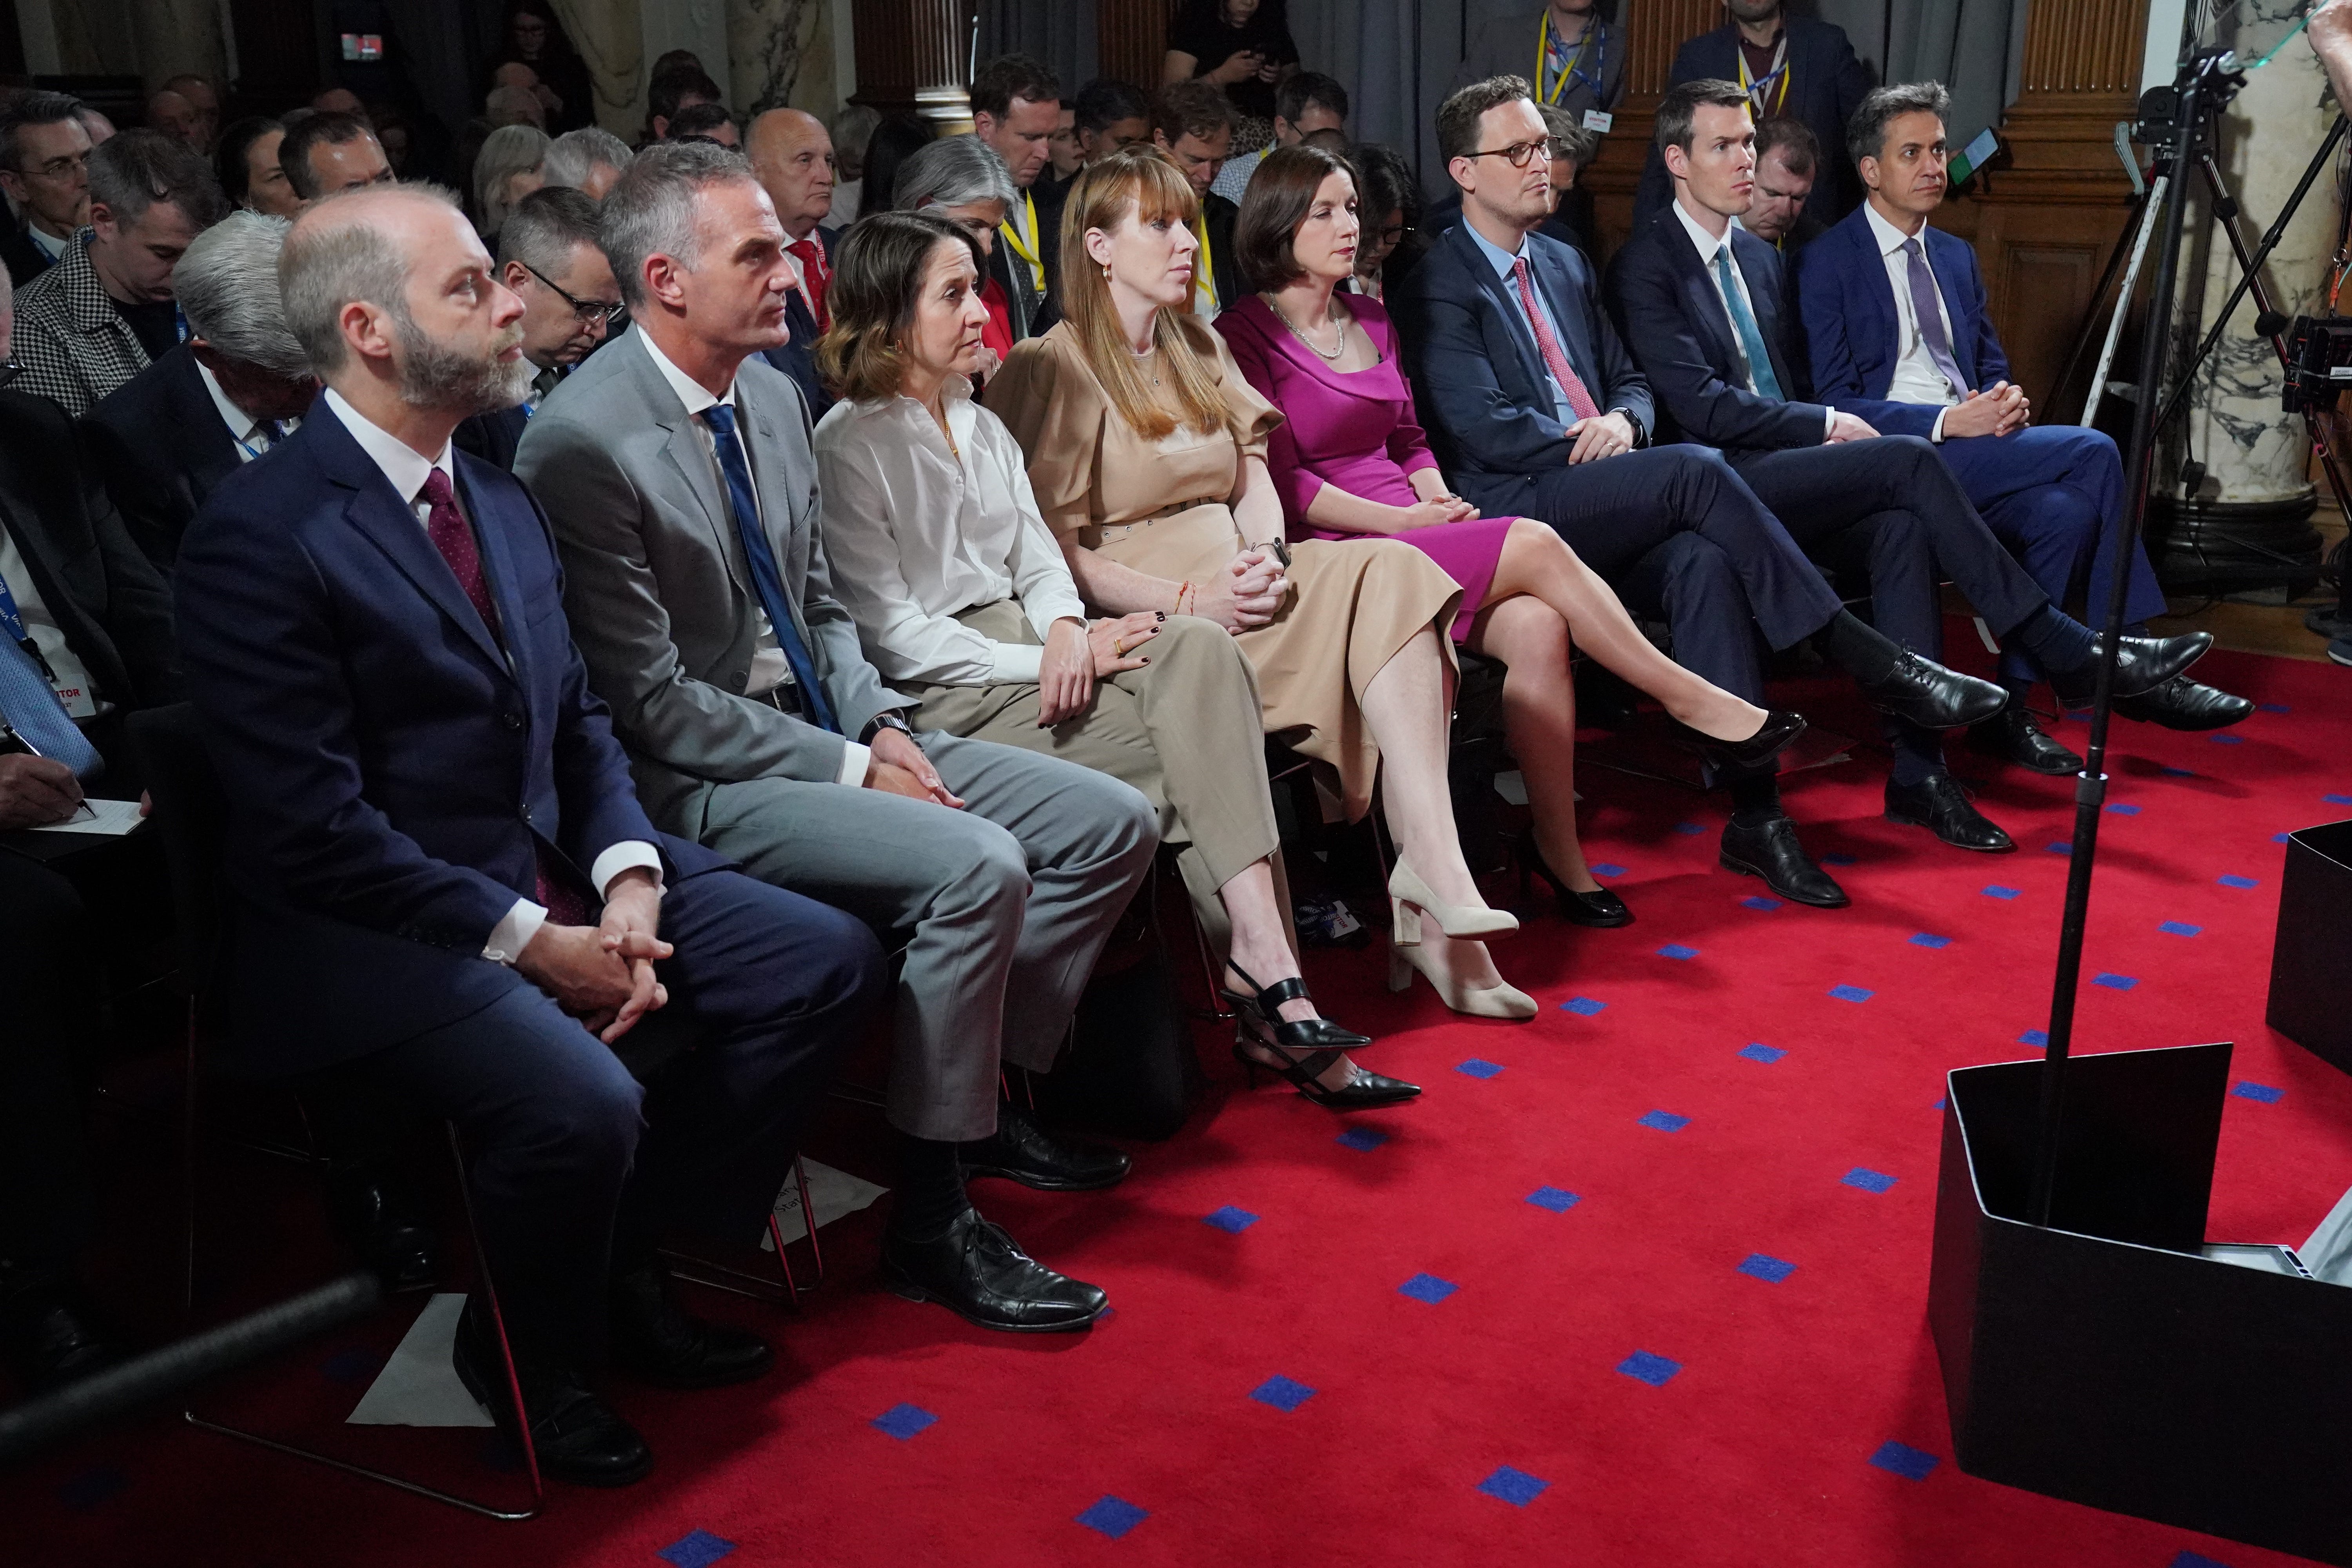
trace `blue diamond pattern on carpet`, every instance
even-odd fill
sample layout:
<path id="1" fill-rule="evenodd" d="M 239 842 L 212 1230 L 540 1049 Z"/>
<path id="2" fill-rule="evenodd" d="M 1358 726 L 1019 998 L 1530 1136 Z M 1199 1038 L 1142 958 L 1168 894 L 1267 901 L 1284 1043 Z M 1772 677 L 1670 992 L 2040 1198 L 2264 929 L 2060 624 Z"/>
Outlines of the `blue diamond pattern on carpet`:
<path id="1" fill-rule="evenodd" d="M 91 1509 L 121 1492 L 129 1484 L 128 1474 L 114 1467 L 101 1466 L 79 1472 L 57 1487 L 56 1494 L 62 1506 L 78 1511 Z"/>
<path id="2" fill-rule="evenodd" d="M 1751 1061 L 1768 1065 L 1777 1062 L 1788 1054 L 1785 1050 L 1759 1043 L 1750 1043 L 1737 1053 L 1741 1057 Z"/>
<path id="3" fill-rule="evenodd" d="M 1822 854 L 1819 858 L 1822 863 L 1842 867 L 1849 867 L 1858 864 L 1858 858 L 1851 854 L 1838 853 Z"/>
<path id="4" fill-rule="evenodd" d="M 2023 1032 L 2019 1037 L 2019 1043 L 2033 1047 L 2046 1047 L 2049 1042 L 2046 1031 L 2039 1029 L 2032 1029 Z"/>
<path id="5" fill-rule="evenodd" d="M 1591 866 L 1589 869 L 1596 878 L 1608 877 L 1621 877 L 1628 874 L 1627 868 L 1612 863 L 1602 863 Z"/>
<path id="6" fill-rule="evenodd" d="M 1940 1458 L 1890 1440 L 1872 1455 L 1869 1463 L 1909 1480 L 1924 1480 L 1940 1463 Z"/>
<path id="7" fill-rule="evenodd" d="M 1654 1130 L 1671 1133 L 1679 1131 L 1689 1123 L 1689 1118 L 1660 1110 L 1653 1110 L 1638 1119 L 1640 1124 Z"/>
<path id="8" fill-rule="evenodd" d="M 2048 853 L 2062 855 L 2070 855 L 2072 850 L 2071 843 L 2066 841 L 2053 841 L 2045 846 Z"/>
<path id="9" fill-rule="evenodd" d="M 2284 714 L 2292 711 L 2292 708 L 2286 704 L 2273 702 L 2258 703 L 2258 710 L 2264 712 Z M 2176 1563 L 2175 1568 L 2179 1568 Z"/>
<path id="10" fill-rule="evenodd" d="M 1366 1127 L 1354 1127 L 1339 1134 L 1334 1141 L 1346 1147 L 1361 1152 L 1367 1152 L 1379 1147 L 1388 1141 L 1388 1135 Z"/>
<path id="11" fill-rule="evenodd" d="M 2138 805 L 2125 803 L 2108 804 L 2104 809 L 2110 814 L 2130 816 L 2140 814 L 2141 808 Z"/>
<path id="12" fill-rule="evenodd" d="M 1981 890 L 1984 896 L 2006 900 L 2018 899 L 2021 894 L 2021 889 L 1996 884 L 1987 886 Z"/>
<path id="13" fill-rule="evenodd" d="M 2326 803 L 2336 805 L 2352 805 L 2352 794 L 2331 793 L 2324 795 L 2322 798 Z"/>
<path id="14" fill-rule="evenodd" d="M 1546 1185 L 1529 1194 L 1525 1202 L 1554 1213 L 1563 1213 L 1580 1201 L 1580 1195 L 1561 1188 Z"/>
<path id="15" fill-rule="evenodd" d="M 1678 822 L 1675 825 L 1675 831 L 1685 835 L 1696 835 L 1704 833 L 1706 829 L 1702 824 L 1685 820 Z"/>
<path id="16" fill-rule="evenodd" d="M 1676 943 L 1671 943 L 1658 949 L 1658 955 L 1675 960 L 1687 960 L 1700 956 L 1699 950 L 1686 945 Z"/>
<path id="17" fill-rule="evenodd" d="M 2162 932 L 2182 937 L 2194 937 L 2200 934 L 2202 928 L 2197 925 L 2176 921 L 2166 921 L 2159 923 L 2158 930 Z"/>
<path id="18" fill-rule="evenodd" d="M 2267 1104 L 2279 1102 L 2284 1096 L 2284 1089 L 2242 1079 L 2232 1087 L 2231 1093 L 2234 1096 Z"/>
<path id="19" fill-rule="evenodd" d="M 1315 1389 L 1279 1374 L 1271 1377 L 1252 1392 L 1249 1397 L 1285 1412 L 1294 1411 L 1315 1393 Z"/>
<path id="20" fill-rule="evenodd" d="M 2235 745 L 2242 743 L 2242 737 L 2230 734 L 2217 733 L 2210 737 L 2214 743 Z"/>
<path id="21" fill-rule="evenodd" d="M 1507 1466 L 1499 1468 L 1479 1484 L 1477 1490 L 1518 1507 L 1524 1507 L 1547 1489 L 1549 1483 Z"/>
<path id="22" fill-rule="evenodd" d="M 1782 900 L 1761 895 L 1754 895 L 1740 900 L 1742 907 L 1754 910 L 1769 911 L 1782 907 Z"/>
<path id="23" fill-rule="evenodd" d="M 2170 1563 L 2167 1568 L 2231 1568 L 2228 1564 L 2190 1551 L 2183 1550 Z"/>
<path id="24" fill-rule="evenodd" d="M 656 1554 L 678 1568 L 705 1568 L 736 1551 L 736 1544 L 709 1532 L 697 1529 L 669 1546 L 659 1550 Z"/>
<path id="25" fill-rule="evenodd" d="M 2220 886 L 2237 889 L 2249 889 L 2259 886 L 2259 879 L 2235 875 L 2222 875 L 2216 879 Z"/>
<path id="26" fill-rule="evenodd" d="M 373 1350 L 362 1347 L 353 1347 L 337 1352 L 321 1364 L 320 1371 L 329 1379 L 341 1384 L 354 1384 L 371 1381 L 383 1365 L 384 1358 Z"/>
<path id="27" fill-rule="evenodd" d="M 1737 1267 L 1738 1272 L 1769 1283 L 1779 1283 L 1795 1271 L 1796 1264 L 1759 1253 L 1751 1255 Z"/>
<path id="28" fill-rule="evenodd" d="M 1874 994 L 1870 989 L 1842 984 L 1831 988 L 1827 994 L 1832 998 L 1857 1004 L 1868 1001 Z"/>
<path id="29" fill-rule="evenodd" d="M 1949 945 L 1952 939 L 1946 936 L 1922 932 L 1914 935 L 1907 940 L 1912 944 L 1934 950 L 1940 950 Z"/>
<path id="30" fill-rule="evenodd" d="M 1234 1205 L 1225 1205 L 1203 1216 L 1204 1223 L 1232 1234 L 1238 1234 L 1257 1222 L 1260 1216 Z"/>
<path id="31" fill-rule="evenodd" d="M 1654 1387 L 1662 1387 L 1683 1369 L 1681 1364 L 1667 1358 L 1646 1352 L 1637 1350 L 1618 1365 L 1617 1372 Z"/>
<path id="32" fill-rule="evenodd" d="M 2173 777 L 2195 777 L 2193 770 L 2166 765 L 2159 768 L 2159 772 L 2163 776 Z"/>
<path id="33" fill-rule="evenodd" d="M 2293 836 L 2289 833 L 2282 832 L 2273 836 L 2273 842 L 2282 844 L 2288 843 Z"/>
<path id="34" fill-rule="evenodd" d="M 2109 973 L 2104 973 L 2095 976 L 2094 983 L 2104 987 L 2122 991 L 2132 990 L 2138 983 L 2137 977 Z"/>
<path id="35" fill-rule="evenodd" d="M 933 1414 L 911 1404 L 900 1403 L 874 1419 L 871 1424 L 890 1436 L 904 1441 L 911 1438 L 937 1422 L 939 1418 Z"/>
<path id="36" fill-rule="evenodd" d="M 1399 1287 L 1399 1291 L 1415 1300 L 1430 1304 L 1441 1302 L 1455 1291 L 1459 1286 L 1426 1273 L 1418 1273 Z"/>
<path id="37" fill-rule="evenodd" d="M 1875 1194 L 1885 1193 L 1896 1184 L 1899 1178 L 1861 1167 L 1856 1167 L 1841 1179 L 1843 1184 Z"/>
<path id="38" fill-rule="evenodd" d="M 1474 1058 L 1458 1064 L 1455 1071 L 1481 1079 L 1489 1079 L 1500 1074 L 1504 1069 L 1502 1065 Z"/>
<path id="39" fill-rule="evenodd" d="M 1148 1517 L 1148 1511 L 1114 1495 L 1107 1495 L 1074 1518 L 1076 1521 L 1113 1540 L 1120 1539 Z"/>
<path id="40" fill-rule="evenodd" d="M 1581 1016 L 1593 1016 L 1604 1010 L 1606 1004 L 1589 997 L 1576 996 L 1562 1004 L 1561 1008 Z"/>

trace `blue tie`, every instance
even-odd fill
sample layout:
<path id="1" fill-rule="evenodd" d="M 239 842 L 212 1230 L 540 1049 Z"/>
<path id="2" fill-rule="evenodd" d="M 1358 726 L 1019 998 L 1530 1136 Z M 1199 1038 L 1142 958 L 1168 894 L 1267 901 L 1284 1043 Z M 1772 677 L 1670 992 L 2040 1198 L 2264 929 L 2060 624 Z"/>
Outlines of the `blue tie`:
<path id="1" fill-rule="evenodd" d="M 79 778 L 88 779 L 103 766 L 99 753 L 69 718 L 35 658 L 13 637 L 0 637 L 0 718 L 36 752 L 67 765 Z M 0 596 L 5 596 L 5 585 L 0 585 Z"/>
<path id="2" fill-rule="evenodd" d="M 732 407 L 719 403 L 703 411 L 727 484 L 731 510 L 747 556 L 756 589 L 800 692 L 806 715 L 824 730 L 842 732 L 822 685 L 815 665 L 791 614 L 778 565 L 761 522 L 759 508 Z"/>
<path id="3" fill-rule="evenodd" d="M 1727 238 L 1715 255 L 1715 264 L 1725 300 L 1758 394 L 1775 401 L 1785 401 L 1756 321 L 1733 274 L 1730 246 Z"/>

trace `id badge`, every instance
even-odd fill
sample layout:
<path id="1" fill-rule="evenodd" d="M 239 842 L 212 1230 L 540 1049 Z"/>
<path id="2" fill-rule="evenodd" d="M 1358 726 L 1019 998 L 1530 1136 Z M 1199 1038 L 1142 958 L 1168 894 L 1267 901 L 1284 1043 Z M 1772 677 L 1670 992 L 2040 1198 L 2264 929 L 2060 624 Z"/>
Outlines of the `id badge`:
<path id="1" fill-rule="evenodd" d="M 1588 110 L 1582 112 L 1581 122 L 1583 129 L 1601 134 L 1607 134 L 1613 127 L 1613 114 L 1597 110 Z"/>
<path id="2" fill-rule="evenodd" d="M 94 696 L 86 687 L 55 687 L 55 690 L 68 717 L 79 720 L 94 717 L 98 710 Z"/>

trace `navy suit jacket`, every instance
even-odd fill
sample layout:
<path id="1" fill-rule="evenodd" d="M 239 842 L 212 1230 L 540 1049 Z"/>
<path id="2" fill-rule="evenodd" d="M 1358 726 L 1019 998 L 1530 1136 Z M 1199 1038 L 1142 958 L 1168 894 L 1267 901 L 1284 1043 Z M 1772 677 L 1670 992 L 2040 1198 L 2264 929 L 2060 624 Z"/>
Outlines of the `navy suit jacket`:
<path id="1" fill-rule="evenodd" d="M 820 333 L 815 317 L 802 290 L 794 289 L 787 299 L 786 320 L 791 340 L 782 347 L 763 352 L 762 358 L 798 384 L 808 405 L 812 424 L 823 418 L 834 402 L 817 372 L 814 353 Z M 812 235 L 830 264 L 839 243 L 840 230 L 818 228 Z"/>
<path id="2" fill-rule="evenodd" d="M 480 954 L 517 898 L 532 896 L 541 846 L 579 876 L 612 844 L 640 839 L 660 847 L 672 877 L 728 864 L 699 847 L 658 836 L 639 805 L 604 705 L 591 694 L 562 611 L 561 574 L 547 521 L 519 480 L 461 452 L 454 458 L 461 504 L 474 522 L 498 616 L 497 634 L 483 623 L 415 515 L 321 398 L 294 437 L 218 487 L 184 540 L 174 583 L 187 689 L 201 712 L 229 805 L 235 1065 L 257 1075 L 317 1070 L 467 1016 L 528 981 Z"/>
<path id="3" fill-rule="evenodd" d="M 1929 437 L 1941 406 L 1887 400 L 1899 352 L 1899 321 L 1893 286 L 1865 211 L 1859 208 L 1806 247 L 1794 263 L 1795 300 L 1808 357 L 1812 391 L 1826 403 L 1864 419 L 1885 434 Z M 1972 246 L 1929 226 L 1920 237 L 1949 321 L 1955 362 L 1972 390 L 2010 378 L 2010 366 L 1990 318 L 1984 286 Z"/>
<path id="4" fill-rule="evenodd" d="M 167 353 L 105 398 L 75 424 L 86 461 L 104 483 L 135 542 L 159 570 L 169 575 L 183 534 L 211 491 L 243 464 L 240 453 L 201 377 L 198 363 L 184 342 Z"/>
<path id="5" fill-rule="evenodd" d="M 452 436 L 457 447 L 502 470 L 511 472 L 519 446 L 530 417 L 520 404 L 514 407 L 475 415 L 463 421 Z"/>
<path id="6" fill-rule="evenodd" d="M 1500 511 L 1514 490 L 1531 489 L 1538 472 L 1567 467 L 1570 445 L 1558 418 L 1552 385 L 1522 305 L 1476 243 L 1465 222 L 1444 233 L 1402 286 L 1395 302 L 1418 413 L 1448 474 L 1465 486 L 1480 481 L 1480 495 L 1464 492 L 1489 512 Z M 1537 233 L 1525 237 L 1533 284 L 1547 302 L 1563 337 L 1561 349 L 1601 410 L 1622 408 L 1643 434 L 1653 424 L 1652 391 L 1601 310 L 1594 274 L 1580 250 Z"/>
<path id="7" fill-rule="evenodd" d="M 1820 404 L 1773 400 L 1748 390 L 1731 324 L 1713 279 L 1672 207 L 1642 223 L 1611 262 L 1609 307 L 1660 401 L 1660 438 L 1696 442 L 1734 453 L 1814 446 L 1823 442 L 1828 410 Z M 1732 229 L 1733 261 L 1745 279 L 1774 375 L 1785 394 L 1802 392 L 1801 365 L 1789 351 L 1779 255 L 1770 246 L 1740 229 Z"/>
<path id="8" fill-rule="evenodd" d="M 1874 83 L 1842 27 L 1817 19 L 1783 14 L 1789 64 L 1787 101 L 1774 103 L 1780 116 L 1799 120 L 1811 131 L 1820 145 L 1819 174 L 1803 210 L 1823 224 L 1834 224 L 1863 198 L 1858 175 L 1844 153 L 1846 124 Z M 1699 79 L 1738 80 L 1740 66 L 1736 26 L 1727 22 L 1724 26 L 1687 40 L 1677 52 L 1670 68 L 1669 86 Z M 1636 226 L 1674 200 L 1673 184 L 1654 140 L 1635 197 Z"/>

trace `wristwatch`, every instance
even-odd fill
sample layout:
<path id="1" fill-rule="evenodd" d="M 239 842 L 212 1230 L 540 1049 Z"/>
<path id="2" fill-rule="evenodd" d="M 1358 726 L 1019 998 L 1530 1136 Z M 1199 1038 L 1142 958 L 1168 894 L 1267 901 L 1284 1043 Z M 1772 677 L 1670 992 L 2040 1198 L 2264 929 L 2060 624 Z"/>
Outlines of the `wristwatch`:
<path id="1" fill-rule="evenodd" d="M 870 745 L 881 730 L 891 729 L 906 734 L 911 739 L 913 735 L 912 728 L 897 710 L 888 710 L 878 714 L 865 727 L 859 738 L 860 743 Z"/>
<path id="2" fill-rule="evenodd" d="M 1609 414 L 1623 414 L 1633 433 L 1633 450 L 1644 449 L 1649 445 L 1649 437 L 1640 419 L 1629 406 L 1619 405 L 1605 411 Z"/>

